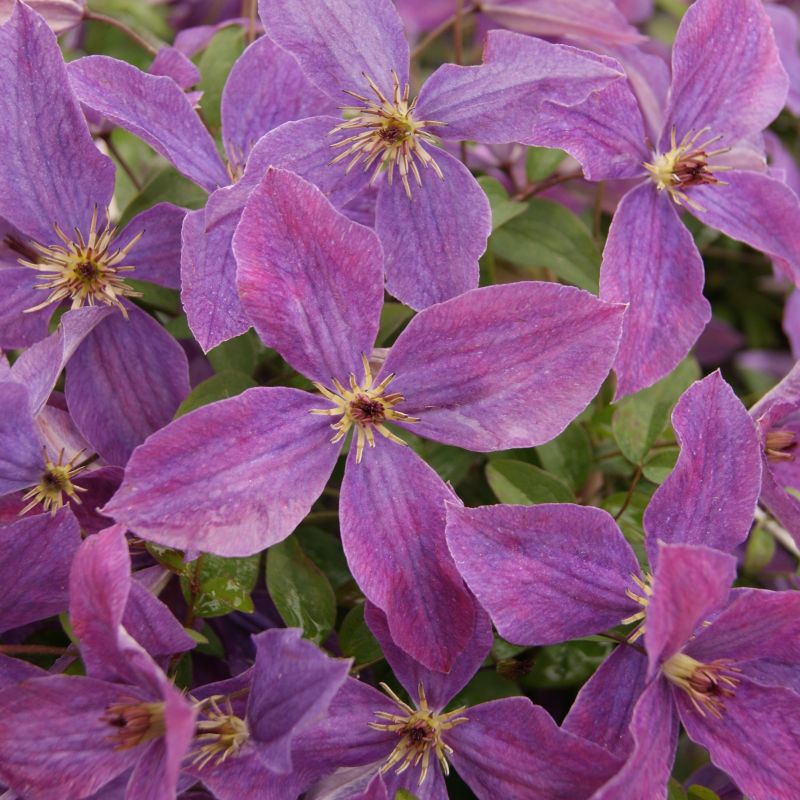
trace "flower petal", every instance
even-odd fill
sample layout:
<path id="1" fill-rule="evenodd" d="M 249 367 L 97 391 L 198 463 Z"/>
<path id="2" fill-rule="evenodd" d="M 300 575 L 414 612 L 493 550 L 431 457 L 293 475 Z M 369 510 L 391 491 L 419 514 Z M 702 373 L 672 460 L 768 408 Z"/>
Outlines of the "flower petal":
<path id="1" fill-rule="evenodd" d="M 41 441 L 30 410 L 28 393 L 22 384 L 12 381 L 0 382 L 0 406 L 3 410 L 0 420 L 0 495 L 36 485 L 41 478 L 44 465 Z"/>
<path id="2" fill-rule="evenodd" d="M 43 290 L 34 288 L 38 280 L 36 271 L 26 267 L 15 266 L 6 268 L 0 264 L 0 348 L 19 348 L 26 347 L 42 339 L 47 335 L 48 322 L 54 310 L 50 307 L 29 313 L 24 313 L 25 309 L 31 308 L 39 304 L 44 297 Z"/>
<path id="3" fill-rule="evenodd" d="M 421 420 L 408 428 L 418 435 L 473 450 L 490 451 L 542 444 L 559 434 L 590 402 L 606 377 L 617 349 L 623 307 L 605 303 L 585 291 L 551 283 L 524 282 L 478 289 L 428 309 L 414 317 L 389 352 L 381 375 L 397 374 L 391 388 L 406 398 L 398 409 Z"/>

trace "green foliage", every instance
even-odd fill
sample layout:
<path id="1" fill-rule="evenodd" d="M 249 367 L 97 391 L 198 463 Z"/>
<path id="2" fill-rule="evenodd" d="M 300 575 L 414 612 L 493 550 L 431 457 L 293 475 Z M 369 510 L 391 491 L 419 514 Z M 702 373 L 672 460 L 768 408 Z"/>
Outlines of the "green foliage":
<path id="1" fill-rule="evenodd" d="M 181 404 L 176 412 L 175 417 L 179 417 L 202 406 L 221 400 L 236 396 L 248 389 L 258 385 L 244 373 L 228 370 L 220 372 L 196 386 Z"/>
<path id="2" fill-rule="evenodd" d="M 492 229 L 495 230 L 526 210 L 528 204 L 511 200 L 505 188 L 497 179 L 483 175 L 478 181 L 489 199 L 492 215 Z"/>
<path id="3" fill-rule="evenodd" d="M 239 26 L 230 26 L 222 29 L 217 33 L 203 52 L 197 64 L 201 74 L 201 80 L 196 88 L 204 93 L 200 102 L 202 115 L 207 125 L 214 134 L 221 130 L 221 115 L 220 106 L 223 89 L 232 66 L 245 49 L 245 31 Z"/>
<path id="4" fill-rule="evenodd" d="M 528 180 L 533 183 L 539 182 L 551 176 L 567 155 L 563 150 L 541 147 L 528 147 L 526 163 L 526 171 Z"/>
<path id="5" fill-rule="evenodd" d="M 169 202 L 188 209 L 198 209 L 204 206 L 208 196 L 205 191 L 179 173 L 171 166 L 166 166 L 154 175 L 145 185 L 142 191 L 135 196 L 125 208 L 120 219 L 120 226 L 124 226 L 136 215 L 161 202 Z"/>
<path id="6" fill-rule="evenodd" d="M 257 581 L 260 559 L 260 554 L 241 558 L 226 558 L 209 554 L 203 554 L 186 569 L 181 576 L 180 582 L 184 597 L 195 616 L 204 618 L 224 615 L 234 611 L 253 612 L 251 593 Z"/>
<path id="7" fill-rule="evenodd" d="M 506 459 L 493 459 L 486 465 L 486 476 L 489 484 L 500 502 L 509 504 L 530 505 L 542 503 L 574 502 L 574 496 L 568 485 L 560 478 L 528 463 Z"/>
<path id="8" fill-rule="evenodd" d="M 523 679 L 523 685 L 528 688 L 544 689 L 566 688 L 583 684 L 595 671 L 611 651 L 613 644 L 594 640 L 582 639 L 541 648 L 537 654 L 531 670 Z"/>
<path id="9" fill-rule="evenodd" d="M 359 669 L 366 665 L 372 664 L 382 659 L 383 654 L 379 645 L 364 621 L 364 605 L 358 605 L 351 609 L 344 618 L 339 629 L 339 643 L 343 655 L 354 659 L 354 668 Z"/>
<path id="10" fill-rule="evenodd" d="M 583 426 L 579 423 L 573 423 L 561 434 L 549 442 L 534 449 L 544 469 L 566 482 L 573 490 L 578 491 L 583 485 L 587 479 L 593 456 L 591 442 Z"/>

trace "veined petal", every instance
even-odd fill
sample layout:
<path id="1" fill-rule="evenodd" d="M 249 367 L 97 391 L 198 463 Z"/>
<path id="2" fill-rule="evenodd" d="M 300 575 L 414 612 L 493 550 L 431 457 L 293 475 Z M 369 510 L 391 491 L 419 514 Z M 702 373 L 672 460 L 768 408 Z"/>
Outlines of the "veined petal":
<path id="1" fill-rule="evenodd" d="M 254 388 L 238 396 L 197 409 L 152 435 L 131 457 L 122 486 L 103 511 L 143 537 L 171 547 L 204 551 L 226 556 L 241 556 L 253 554 L 287 537 L 308 512 L 328 480 L 341 448 L 326 444 L 329 433 L 327 419 L 309 413 L 319 406 L 319 397 L 289 388 Z"/>
<path id="2" fill-rule="evenodd" d="M 328 385 L 333 377 L 344 383 L 350 373 L 360 372 L 361 355 L 370 356 L 376 335 L 383 301 L 383 255 L 379 240 L 372 231 L 347 219 L 332 206 L 318 188 L 292 173 L 271 168 L 250 197 L 233 241 L 238 267 L 237 282 L 241 301 L 265 344 L 277 350 L 297 371 Z"/>
<path id="3" fill-rule="evenodd" d="M 37 484 L 41 477 L 44 466 L 41 440 L 30 409 L 28 392 L 24 386 L 14 381 L 5 381 L 0 383 L 0 408 L 4 409 L 0 417 L 0 495 L 5 494 Z"/>
<path id="4" fill-rule="evenodd" d="M 658 556 L 658 542 L 701 545 L 731 553 L 749 534 L 761 486 L 761 445 L 754 425 L 742 403 L 718 371 L 688 388 L 673 410 L 672 422 L 681 451 L 677 464 L 672 472 L 656 491 L 645 512 L 646 547 L 651 566 L 655 568 Z"/>
<path id="5" fill-rule="evenodd" d="M 616 353 L 624 307 L 602 302 L 586 291 L 551 283 L 524 282 L 478 289 L 429 308 L 414 317 L 389 352 L 381 375 L 397 374 L 391 388 L 405 396 L 402 411 L 420 419 L 410 430 L 419 435 L 473 450 L 490 451 L 541 444 L 556 436 L 583 410 L 599 390 Z"/>
<path id="6" fill-rule="evenodd" d="M 614 367 L 617 377 L 616 400 L 651 385 L 672 370 L 689 351 L 710 318 L 710 306 L 702 293 L 705 275 L 702 260 L 691 235 L 681 222 L 671 200 L 648 182 L 633 189 L 624 196 L 614 215 L 605 248 L 601 270 L 600 293 L 605 300 L 630 304 L 624 318 L 622 338 Z"/>
<path id="7" fill-rule="evenodd" d="M 94 145 L 81 110 L 69 84 L 63 58 L 55 36 L 41 17 L 23 3 L 16 3 L 10 19 L 0 27 L 0 50 L 3 54 L 0 76 L 3 87 L 0 104 L 0 214 L 26 235 L 45 245 L 58 241 L 53 227 L 57 223 L 64 231 L 87 230 L 95 207 L 105 208 L 111 199 L 114 185 L 114 166 Z"/>
<path id="8" fill-rule="evenodd" d="M 355 464 L 356 448 L 351 447 L 341 491 L 340 510 L 342 542 L 352 574 L 368 599 L 385 613 L 392 639 L 402 649 L 430 670 L 449 672 L 473 636 L 475 605 L 454 565 L 445 542 L 445 501 L 458 502 L 451 489 L 409 448 L 381 439 L 375 448 L 365 452 L 363 463 Z"/>
<path id="9" fill-rule="evenodd" d="M 34 344 L 47 336 L 48 323 L 54 309 L 48 306 L 35 312 L 24 313 L 24 309 L 31 308 L 41 302 L 44 296 L 42 290 L 34 288 L 38 281 L 36 273 L 28 267 L 16 266 L 6 267 L 0 264 L 0 348 L 22 348 Z"/>
<path id="10" fill-rule="evenodd" d="M 564 504 L 544 504 L 529 507 L 500 505 L 472 508 L 447 505 L 447 541 L 457 567 L 503 637 L 516 644 L 536 645 L 560 642 L 601 631 L 619 624 L 622 619 L 639 610 L 640 606 L 626 596 L 625 590 L 631 585 L 631 576 L 640 574 L 637 559 L 610 515 L 601 509 Z"/>

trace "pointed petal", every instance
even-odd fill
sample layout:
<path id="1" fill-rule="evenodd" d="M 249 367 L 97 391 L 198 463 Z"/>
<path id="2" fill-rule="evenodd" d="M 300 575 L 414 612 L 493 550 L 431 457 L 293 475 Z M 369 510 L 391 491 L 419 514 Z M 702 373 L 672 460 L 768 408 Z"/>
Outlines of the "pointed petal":
<path id="1" fill-rule="evenodd" d="M 122 620 L 122 624 L 125 628 L 147 653 L 156 658 L 183 652 L 195 648 L 196 642 L 186 633 L 184 628 L 167 606 L 157 598 L 137 580 L 132 580 Z"/>
<path id="2" fill-rule="evenodd" d="M 307 78 L 336 100 L 343 100 L 345 90 L 356 91 L 367 96 L 372 96 L 364 74 L 374 81 L 387 97 L 391 97 L 392 86 L 391 71 L 396 71 L 402 86 L 408 81 L 409 50 L 400 18 L 391 0 L 259 0 L 259 14 L 269 37 L 298 61 Z"/>
<path id="3" fill-rule="evenodd" d="M 285 388 L 256 388 L 230 399 L 199 408 L 151 436 L 131 457 L 122 486 L 103 511 L 145 538 L 171 547 L 204 551 L 226 556 L 250 555 L 286 538 L 305 516 L 327 482 L 340 448 L 328 445 L 328 419 L 308 413 L 319 406 L 320 398 L 297 390 Z"/>
<path id="4" fill-rule="evenodd" d="M 737 686 L 733 697 L 727 700 L 721 718 L 700 715 L 684 692 L 674 690 L 681 719 L 690 738 L 707 749 L 714 764 L 731 776 L 743 793 L 754 800 L 800 796 L 800 775 L 787 754 L 797 752 L 800 747 L 800 696 L 791 690 L 774 687 L 764 687 L 743 678 Z"/>
<path id="5" fill-rule="evenodd" d="M 429 706 L 435 710 L 443 709 L 475 674 L 491 650 L 493 639 L 491 623 L 488 617 L 480 608 L 475 609 L 473 634 L 451 671 L 446 674 L 430 671 L 398 647 L 392 638 L 385 614 L 369 602 L 365 611 L 365 618 L 369 627 L 375 636 L 395 675 L 413 700 L 418 697 L 418 687 L 422 684 Z"/>
<path id="6" fill-rule="evenodd" d="M 36 485 L 41 478 L 44 465 L 41 441 L 29 407 L 29 396 L 24 386 L 13 381 L 0 382 L 0 406 L 3 410 L 0 420 L 0 495 Z"/>
<path id="7" fill-rule="evenodd" d="M 600 747 L 561 730 L 543 708 L 533 705 L 527 698 L 511 697 L 481 704 L 467 709 L 468 721 L 445 733 L 445 741 L 453 747 L 452 764 L 479 798 L 502 798 L 509 800 L 571 800 L 588 796 L 619 769 L 620 762 Z"/>
<path id="8" fill-rule="evenodd" d="M 72 417 L 78 429 L 95 450 L 110 464 L 124 466 L 136 446 L 152 433 L 166 425 L 190 390 L 187 359 L 181 346 L 150 316 L 136 307 L 130 307 L 128 320 L 117 312 L 86 337 L 68 364 L 65 391 Z"/>
<path id="9" fill-rule="evenodd" d="M 755 427 L 741 402 L 718 371 L 688 388 L 673 410 L 672 423 L 682 450 L 674 470 L 656 491 L 645 512 L 646 547 L 651 566 L 655 567 L 658 555 L 658 542 L 702 545 L 731 553 L 749 534 L 761 486 L 761 446 Z"/>
<path id="10" fill-rule="evenodd" d="M 68 232 L 76 226 L 87 232 L 95 205 L 104 209 L 111 199 L 114 183 L 114 165 L 96 149 L 79 106 L 68 82 L 64 62 L 56 38 L 42 18 L 23 3 L 17 3 L 9 20 L 0 27 L 0 51 L 4 54 L 0 71 L 3 92 L 0 98 L 0 141 L 4 142 L 0 155 L 0 215 L 25 234 L 46 245 L 58 240 L 52 228 L 55 222 Z"/>
<path id="11" fill-rule="evenodd" d="M 328 385 L 333 377 L 344 383 L 351 372 L 361 378 L 361 355 L 370 356 L 377 332 L 383 300 L 382 249 L 375 233 L 347 219 L 332 206 L 319 189 L 290 172 L 271 169 L 251 195 L 234 238 L 234 250 L 238 265 L 237 282 L 241 300 L 263 342 L 278 351 L 297 371 Z"/>
<path id="12" fill-rule="evenodd" d="M 391 636 L 398 646 L 429 669 L 445 672 L 451 669 L 473 635 L 475 605 L 454 565 L 445 543 L 445 501 L 458 502 L 455 496 L 434 471 L 409 448 L 381 440 L 376 447 L 365 452 L 363 463 L 355 464 L 356 448 L 351 445 L 340 497 L 340 522 L 343 546 L 352 573 L 367 598 L 386 614 Z"/>
<path id="13" fill-rule="evenodd" d="M 781 64 L 770 21 L 760 0 L 704 0 L 689 8 L 682 20 L 672 49 L 672 66 L 673 78 L 665 124 L 660 145 L 663 152 L 674 125 L 678 141 L 687 134 L 710 126 L 710 135 L 724 135 L 722 146 L 730 146 L 740 139 L 763 130 L 778 114 L 784 105 L 788 88 L 788 78 Z"/>
<path id="14" fill-rule="evenodd" d="M 479 289 L 425 310 L 413 318 L 391 349 L 381 374 L 397 374 L 390 388 L 406 397 L 399 409 L 421 420 L 408 427 L 418 435 L 477 451 L 490 451 L 543 444 L 561 432 L 590 402 L 606 377 L 617 349 L 623 308 L 600 301 L 588 292 L 554 283 L 523 282 Z M 534 414 L 529 409 L 533 397 L 537 406 Z"/>
<path id="15" fill-rule="evenodd" d="M 736 571 L 736 561 L 732 556 L 704 547 L 679 544 L 664 544 L 660 546 L 658 563 L 654 576 L 653 595 L 647 608 L 645 643 L 652 675 L 659 665 L 683 648 L 707 617 L 725 605 Z"/>
<path id="16" fill-rule="evenodd" d="M 430 147 L 429 151 L 445 177 L 441 181 L 431 168 L 422 170 L 422 186 L 412 188 L 412 198 L 407 196 L 400 180 L 396 177 L 391 187 L 385 179 L 379 190 L 376 214 L 376 230 L 384 247 L 387 290 L 403 303 L 417 309 L 452 298 L 478 285 L 478 258 L 483 254 L 491 227 L 491 211 L 486 196 L 467 168 L 456 159 L 438 148 Z"/>
<path id="17" fill-rule="evenodd" d="M 187 96 L 171 78 L 147 74 L 127 63 L 107 56 L 96 55 L 86 57 L 70 63 L 68 69 L 70 82 L 81 103 L 142 139 L 168 160 L 184 175 L 209 191 L 229 183 L 227 172 L 216 150 L 213 140 L 201 121 Z"/>
<path id="18" fill-rule="evenodd" d="M 616 626 L 621 620 L 640 608 L 624 594 L 631 583 L 631 576 L 640 574 L 636 557 L 610 515 L 600 509 L 566 504 L 543 504 L 529 507 L 496 505 L 477 508 L 447 507 L 447 541 L 457 567 L 483 607 L 488 611 L 501 636 L 514 643 L 533 645 L 561 642 Z"/>
<path id="19" fill-rule="evenodd" d="M 710 318 L 710 306 L 702 293 L 705 275 L 702 260 L 691 235 L 681 222 L 670 199 L 648 182 L 628 192 L 623 198 L 613 218 L 604 252 L 601 270 L 600 293 L 605 300 L 630 304 L 625 316 L 621 344 L 614 367 L 617 377 L 616 399 L 647 387 L 672 370 L 689 351 Z"/>
<path id="20" fill-rule="evenodd" d="M 68 578 L 72 559 L 80 543 L 80 531 L 74 516 L 67 508 L 61 508 L 54 517 L 49 514 L 29 515 L 8 525 L 0 526 L 0 551 L 4 555 L 0 564 L 0 585 L 4 586 L 0 601 L 0 632 L 57 614 L 65 610 L 68 604 Z"/>
<path id="21" fill-rule="evenodd" d="M 445 122 L 446 126 L 433 131 L 447 140 L 473 140 L 483 143 L 527 142 L 536 123 L 540 106 L 549 100 L 566 107 L 581 102 L 592 93 L 625 76 L 617 62 L 564 45 L 555 45 L 533 37 L 509 31 L 496 30 L 488 32 L 481 65 L 468 67 L 446 64 L 438 68 L 422 87 L 415 117 Z"/>

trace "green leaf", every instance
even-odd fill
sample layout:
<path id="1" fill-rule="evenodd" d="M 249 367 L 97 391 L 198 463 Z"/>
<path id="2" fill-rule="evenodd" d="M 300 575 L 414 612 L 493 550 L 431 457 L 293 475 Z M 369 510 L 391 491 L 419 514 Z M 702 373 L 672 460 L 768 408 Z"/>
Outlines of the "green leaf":
<path id="1" fill-rule="evenodd" d="M 511 200 L 505 188 L 497 179 L 487 176 L 483 176 L 477 179 L 489 199 L 492 216 L 492 230 L 496 230 L 510 220 L 524 212 L 528 204 Z"/>
<path id="2" fill-rule="evenodd" d="M 693 784 L 688 787 L 687 796 L 688 800 L 719 800 L 719 795 L 706 787 L 697 784 Z"/>
<path id="3" fill-rule="evenodd" d="M 181 404 L 175 414 L 175 419 L 199 407 L 224 399 L 236 396 L 248 389 L 257 386 L 254 380 L 241 372 L 226 371 L 220 372 L 196 386 Z"/>
<path id="4" fill-rule="evenodd" d="M 394 800 L 418 800 L 418 797 L 407 790 L 403 789 L 400 789 L 395 793 Z"/>
<path id="5" fill-rule="evenodd" d="M 173 166 L 167 166 L 160 171 L 148 182 L 140 193 L 125 207 L 119 222 L 119 227 L 123 227 L 136 215 L 150 208 L 160 202 L 169 202 L 188 209 L 196 209 L 201 208 L 205 205 L 208 195 L 204 190 L 177 172 Z"/>
<path id="6" fill-rule="evenodd" d="M 648 570 L 648 560 L 644 546 L 643 514 L 650 498 L 642 492 L 634 491 L 622 515 L 617 519 L 617 523 L 626 539 L 633 549 L 643 569 Z M 627 492 L 619 492 L 606 497 L 600 505 L 611 514 L 616 515 L 627 499 Z"/>
<path id="7" fill-rule="evenodd" d="M 562 279 L 579 287 L 597 293 L 599 281 L 600 253 L 586 225 L 573 213 L 557 203 L 540 199 L 532 199 L 524 212 L 510 220 L 492 235 L 492 248 L 495 255 L 519 266 L 528 268 L 547 267 Z"/>
<path id="8" fill-rule="evenodd" d="M 533 183 L 541 181 L 547 178 L 552 174 L 567 155 L 563 150 L 541 147 L 530 147 L 528 150 L 526 164 L 526 171 L 528 180 Z"/>
<path id="9" fill-rule="evenodd" d="M 242 558 L 225 558 L 205 553 L 195 561 L 191 569 L 181 576 L 181 586 L 185 599 L 192 607 L 196 616 L 204 618 L 223 615 L 235 611 L 253 612 L 253 604 L 250 595 L 257 581 L 260 558 L 260 554 Z"/>
<path id="10" fill-rule="evenodd" d="M 489 462 L 486 467 L 486 477 L 494 493 L 502 503 L 528 505 L 553 502 L 561 503 L 574 502 L 575 498 L 569 487 L 559 478 L 533 465 L 524 462 L 507 459 L 496 459 Z"/>
<path id="11" fill-rule="evenodd" d="M 770 562 L 775 554 L 776 546 L 775 538 L 761 524 L 757 524 L 752 531 L 747 541 L 744 565 L 745 571 L 752 575 L 758 575 Z"/>
<path id="12" fill-rule="evenodd" d="M 581 685 L 587 680 L 607 657 L 613 646 L 611 642 L 605 643 L 589 640 L 576 640 L 564 644 L 542 647 L 537 654 L 532 669 L 521 681 L 526 688 L 564 688 Z"/>
<path id="13" fill-rule="evenodd" d="M 687 800 L 687 795 L 682 786 L 676 779 L 670 778 L 668 786 L 668 791 L 667 800 Z"/>
<path id="14" fill-rule="evenodd" d="M 381 312 L 380 325 L 377 339 L 377 343 L 382 346 L 386 346 L 388 341 L 413 314 L 412 309 L 399 303 L 393 302 L 385 302 Z"/>
<path id="15" fill-rule="evenodd" d="M 342 653 L 346 656 L 354 659 L 354 665 L 358 667 L 376 662 L 383 658 L 383 654 L 379 644 L 367 626 L 364 620 L 364 605 L 357 605 L 348 612 L 341 625 L 339 632 L 339 642 Z"/>
<path id="16" fill-rule="evenodd" d="M 473 452 L 418 437 L 409 438 L 409 444 L 439 475 L 445 481 L 456 485 L 463 479 L 478 456 Z"/>
<path id="17" fill-rule="evenodd" d="M 471 707 L 486 702 L 506 697 L 518 696 L 524 693 L 515 682 L 492 670 L 480 670 L 469 682 L 453 699 L 448 705 L 452 707 L 466 706 Z"/>
<path id="18" fill-rule="evenodd" d="M 182 574 L 191 568 L 189 563 L 185 561 L 183 552 L 179 550 L 164 547 L 151 542 L 145 542 L 145 546 L 149 554 L 160 564 L 170 571 L 177 574 Z"/>
<path id="19" fill-rule="evenodd" d="M 651 453 L 643 466 L 643 474 L 646 479 L 656 484 L 662 484 L 672 471 L 679 455 L 679 449 L 676 445 L 675 447 L 663 448 Z"/>
<path id="20" fill-rule="evenodd" d="M 309 526 L 302 526 L 295 532 L 305 553 L 325 574 L 335 590 L 350 582 L 352 578 L 342 548 L 341 541 L 334 535 L 320 528 Z"/>
<path id="21" fill-rule="evenodd" d="M 181 311 L 180 295 L 178 290 L 164 287 L 149 282 L 126 278 L 126 282 L 133 289 L 142 295 L 134 300 L 138 305 L 143 306 L 147 309 L 161 311 L 173 315 L 178 315 Z"/>
<path id="22" fill-rule="evenodd" d="M 582 425 L 578 423 L 574 423 L 555 439 L 544 445 L 538 446 L 535 450 L 543 467 L 549 472 L 564 480 L 576 491 L 582 487 L 588 476 L 593 459 L 592 449 L 589 437 Z"/>
<path id="23" fill-rule="evenodd" d="M 690 357 L 680 363 L 671 373 L 654 385 L 622 400 L 618 404 L 612 419 L 612 431 L 621 451 L 634 464 L 641 463 L 666 426 L 672 409 L 683 392 L 700 377 L 699 365 Z"/>
<path id="24" fill-rule="evenodd" d="M 304 553 L 297 537 L 293 536 L 268 549 L 266 577 L 268 591 L 284 621 L 289 627 L 302 627 L 305 637 L 320 644 L 329 634 L 334 627 L 336 615 L 336 603 L 334 591 L 325 575 Z"/>
<path id="25" fill-rule="evenodd" d="M 245 31 L 238 25 L 224 28 L 217 33 L 206 48 L 197 64 L 202 77 L 196 88 L 203 92 L 200 104 L 204 120 L 210 129 L 215 132 L 221 128 L 220 104 L 223 88 L 234 63 L 245 49 Z"/>
<path id="26" fill-rule="evenodd" d="M 255 370 L 261 348 L 258 338 L 252 329 L 241 335 L 222 343 L 208 352 L 207 356 L 212 366 L 217 373 L 232 370 L 250 376 Z"/>

